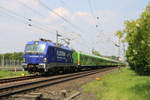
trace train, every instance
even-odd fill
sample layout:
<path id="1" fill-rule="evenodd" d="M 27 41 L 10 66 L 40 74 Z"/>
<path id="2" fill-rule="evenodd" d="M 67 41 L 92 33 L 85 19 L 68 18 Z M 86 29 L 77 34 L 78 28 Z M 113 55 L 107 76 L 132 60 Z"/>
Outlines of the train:
<path id="1" fill-rule="evenodd" d="M 24 50 L 23 61 L 22 65 L 24 69 L 25 70 L 31 73 L 37 73 L 35 72 L 42 73 L 46 73 L 63 71 L 65 72 L 70 71 L 74 72 L 82 69 L 91 68 L 91 69 L 96 68 L 100 66 L 102 67 L 111 66 L 115 66 L 123 64 L 120 61 L 107 58 L 108 57 L 102 57 L 84 53 L 74 50 L 66 46 L 60 45 L 62 44 L 57 44 L 49 40 L 43 39 L 41 39 L 37 41 L 31 41 L 27 42 L 27 43 Z"/>

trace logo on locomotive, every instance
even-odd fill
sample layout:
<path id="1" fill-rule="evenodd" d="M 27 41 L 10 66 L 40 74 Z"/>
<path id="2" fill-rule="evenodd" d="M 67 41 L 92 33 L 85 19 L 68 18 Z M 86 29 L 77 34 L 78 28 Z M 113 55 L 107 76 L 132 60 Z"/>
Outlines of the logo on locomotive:
<path id="1" fill-rule="evenodd" d="M 66 56 L 66 53 L 63 51 L 61 51 L 57 50 L 57 56 Z"/>

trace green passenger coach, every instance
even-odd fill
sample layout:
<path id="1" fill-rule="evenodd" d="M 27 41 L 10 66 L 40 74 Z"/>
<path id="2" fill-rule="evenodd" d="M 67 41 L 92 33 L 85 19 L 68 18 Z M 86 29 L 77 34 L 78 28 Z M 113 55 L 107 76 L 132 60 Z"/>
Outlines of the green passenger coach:
<path id="1" fill-rule="evenodd" d="M 114 60 L 104 57 L 97 56 L 93 55 L 85 54 L 81 52 L 74 51 L 73 54 L 73 62 L 75 65 L 82 66 L 115 66 L 119 64 L 120 64 L 122 63 L 116 60 Z"/>

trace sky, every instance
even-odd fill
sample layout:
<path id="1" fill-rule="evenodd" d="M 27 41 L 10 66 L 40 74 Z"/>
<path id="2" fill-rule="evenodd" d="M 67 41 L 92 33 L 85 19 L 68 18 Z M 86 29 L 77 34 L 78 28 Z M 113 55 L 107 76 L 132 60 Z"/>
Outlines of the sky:
<path id="1" fill-rule="evenodd" d="M 23 52 L 25 44 L 29 41 L 35 40 L 39 40 L 39 38 L 44 38 L 49 39 L 56 42 L 56 31 L 64 37 L 62 38 L 70 38 L 72 43 L 68 46 L 79 51 L 90 53 L 92 49 L 99 51 L 102 55 L 109 56 L 113 55 L 118 56 L 118 47 L 115 46 L 115 44 L 118 44 L 118 39 L 115 35 L 116 31 L 120 30 L 124 28 L 124 20 L 133 20 L 139 17 L 139 16 L 143 10 L 149 2 L 148 0 L 0 0 L 0 53 L 15 52 Z M 123 55 L 122 44 L 121 47 L 121 55 Z"/>

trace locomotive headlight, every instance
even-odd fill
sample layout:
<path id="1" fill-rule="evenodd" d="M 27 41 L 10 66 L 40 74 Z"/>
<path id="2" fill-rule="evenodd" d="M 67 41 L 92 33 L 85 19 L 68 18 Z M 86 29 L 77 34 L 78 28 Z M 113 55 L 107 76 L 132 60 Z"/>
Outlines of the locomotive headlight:
<path id="1" fill-rule="evenodd" d="M 43 62 L 47 62 L 47 58 L 45 58 L 44 57 Z"/>

